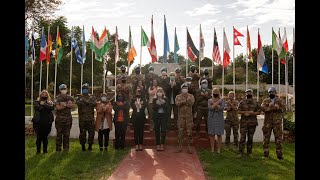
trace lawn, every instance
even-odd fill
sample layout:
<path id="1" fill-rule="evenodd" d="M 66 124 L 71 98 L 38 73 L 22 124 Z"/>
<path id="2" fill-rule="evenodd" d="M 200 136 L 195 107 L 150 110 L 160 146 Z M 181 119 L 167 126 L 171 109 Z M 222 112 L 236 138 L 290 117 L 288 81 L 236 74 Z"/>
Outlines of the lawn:
<path id="1" fill-rule="evenodd" d="M 109 145 L 108 151 L 100 152 L 96 141 L 93 147 L 93 152 L 81 152 L 81 146 L 78 139 L 72 139 L 70 142 L 70 149 L 68 154 L 62 152 L 59 154 L 55 152 L 55 139 L 50 137 L 49 139 L 48 152 L 47 154 L 42 154 L 36 155 L 35 136 L 25 136 L 25 180 L 32 180 L 69 179 L 71 180 L 76 179 L 84 179 L 82 180 L 91 179 L 99 179 L 102 177 L 109 177 L 112 173 L 116 167 L 119 162 L 123 159 L 128 152 L 130 148 L 126 148 L 123 150 L 114 150 L 112 144 Z"/>
<path id="2" fill-rule="evenodd" d="M 199 150 L 198 152 L 199 158 L 203 166 L 207 179 L 222 180 L 248 180 L 252 179 L 267 180 L 271 179 L 274 180 L 280 180 L 284 179 L 289 180 L 295 180 L 295 143 L 283 143 L 283 154 L 284 160 L 278 160 L 276 156 L 274 143 L 272 142 L 270 145 L 270 155 L 268 159 L 262 159 L 263 154 L 262 143 L 254 143 L 253 148 L 253 158 L 248 157 L 246 154 L 240 159 L 237 158 L 238 151 L 231 149 L 225 149 L 224 147 L 219 155 L 216 152 L 213 156 L 210 150 Z"/>

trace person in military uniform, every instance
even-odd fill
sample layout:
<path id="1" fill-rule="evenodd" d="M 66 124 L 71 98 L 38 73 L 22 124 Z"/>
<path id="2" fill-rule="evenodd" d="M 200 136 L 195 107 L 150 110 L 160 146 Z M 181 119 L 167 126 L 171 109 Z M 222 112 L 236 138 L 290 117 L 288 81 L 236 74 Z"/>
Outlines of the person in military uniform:
<path id="1" fill-rule="evenodd" d="M 238 139 L 239 121 L 237 109 L 239 103 L 234 97 L 234 93 L 233 91 L 229 91 L 228 96 L 228 100 L 226 101 L 226 105 L 225 110 L 227 111 L 226 113 L 225 126 L 226 136 L 225 143 L 228 148 L 230 144 L 231 129 L 233 130 L 234 144 L 234 148 L 238 149 Z"/>
<path id="2" fill-rule="evenodd" d="M 246 95 L 246 99 L 241 100 L 238 106 L 238 111 L 241 115 L 240 124 L 240 136 L 239 149 L 239 153 L 238 158 L 240 158 L 243 156 L 243 152 L 245 147 L 246 140 L 246 136 L 248 138 L 247 143 L 247 153 L 251 158 L 252 156 L 252 152 L 253 136 L 255 132 L 256 128 L 257 124 L 258 125 L 257 121 L 257 117 L 261 112 L 261 107 L 256 100 L 252 97 L 253 91 L 252 89 L 249 89 L 245 91 Z"/>
<path id="3" fill-rule="evenodd" d="M 117 85 L 116 89 L 116 93 L 119 94 L 119 93 L 123 93 L 126 99 L 128 100 L 132 99 L 132 96 L 131 87 L 127 82 L 127 78 L 124 76 L 122 76 L 121 79 L 121 83 Z"/>
<path id="4" fill-rule="evenodd" d="M 212 90 L 212 85 L 213 81 L 211 77 L 209 76 L 209 72 L 208 68 L 205 68 L 204 71 L 204 75 L 200 78 L 200 82 L 204 79 L 206 79 L 208 82 L 208 88 Z"/>
<path id="5" fill-rule="evenodd" d="M 185 82 L 185 77 L 181 75 L 181 69 L 180 68 L 176 68 L 175 71 L 175 82 L 176 82 L 179 89 L 181 89 L 181 85 Z"/>
<path id="6" fill-rule="evenodd" d="M 123 64 L 120 68 L 121 70 L 121 74 L 117 75 L 116 81 L 116 85 L 121 83 L 122 77 L 127 77 L 126 68 L 125 64 L 124 66 Z"/>
<path id="7" fill-rule="evenodd" d="M 192 131 L 193 125 L 192 106 L 195 101 L 194 97 L 192 94 L 188 93 L 188 86 L 185 82 L 181 87 L 181 94 L 177 95 L 176 98 L 176 104 L 178 108 L 178 119 L 177 123 L 178 129 L 178 147 L 176 152 L 182 152 L 182 146 L 184 138 L 185 137 L 187 137 L 188 151 L 188 153 L 192 153 L 191 147 L 192 143 Z M 187 136 L 183 135 L 186 131 Z"/>
<path id="8" fill-rule="evenodd" d="M 130 75 L 129 82 L 126 83 L 133 84 L 131 85 L 137 84 L 138 80 L 142 80 L 145 84 L 145 80 L 143 75 L 141 74 L 140 67 L 138 64 L 135 68 L 135 74 L 133 73 Z"/>
<path id="9" fill-rule="evenodd" d="M 161 77 L 158 78 L 159 84 L 159 85 L 164 91 L 166 97 L 168 97 L 169 92 L 170 93 L 169 89 L 170 91 L 170 84 L 169 86 L 170 79 L 167 75 L 167 69 L 168 68 L 164 67 L 162 68 L 161 69 Z"/>
<path id="10" fill-rule="evenodd" d="M 94 138 L 95 132 L 95 124 L 94 109 L 96 106 L 96 99 L 94 95 L 89 94 L 89 85 L 90 84 L 86 83 L 82 85 L 82 94 L 78 95 L 75 99 L 78 107 L 79 125 L 80 132 L 79 137 L 80 143 L 82 147 L 82 151 L 86 151 L 86 147 L 85 146 L 87 139 L 87 131 L 88 133 L 88 150 L 92 152 L 92 146 Z"/>
<path id="11" fill-rule="evenodd" d="M 190 67 L 189 76 L 190 77 L 192 78 L 191 83 L 191 87 L 189 93 L 193 94 L 195 97 L 196 90 L 199 89 L 199 81 L 201 77 L 199 74 L 200 73 L 197 73 L 196 67 L 195 65 L 191 65 Z"/>
<path id="12" fill-rule="evenodd" d="M 158 75 L 154 73 L 154 68 L 153 66 L 149 66 L 148 71 L 148 73 L 145 77 L 145 81 L 146 89 L 148 89 L 152 84 L 153 79 L 158 79 Z"/>
<path id="13" fill-rule="evenodd" d="M 192 77 L 188 76 L 189 77 L 186 77 L 184 82 L 185 82 L 188 87 L 188 92 L 192 90 L 191 89 Z"/>
<path id="14" fill-rule="evenodd" d="M 281 160 L 283 159 L 282 152 L 282 119 L 283 113 L 285 110 L 285 105 L 282 99 L 277 97 L 276 96 L 276 91 L 275 87 L 272 87 L 268 89 L 269 97 L 263 100 L 261 107 L 262 107 L 262 111 L 265 113 L 265 117 L 264 124 L 262 128 L 263 133 L 264 137 L 263 145 L 264 153 L 264 157 L 269 157 L 269 147 L 271 132 L 273 131 L 275 139 L 276 149 L 277 158 Z"/>
<path id="15" fill-rule="evenodd" d="M 200 124 L 203 117 L 206 125 L 206 132 L 208 132 L 207 122 L 208 116 L 208 101 L 211 97 L 211 92 L 212 90 L 208 88 L 208 81 L 205 79 L 204 78 L 201 82 L 201 88 L 196 91 L 195 102 L 195 106 L 197 114 L 197 116 L 195 120 L 196 130 L 196 138 L 199 138 L 200 136 Z"/>
<path id="16" fill-rule="evenodd" d="M 60 94 L 58 95 L 54 101 L 56 110 L 55 111 L 56 118 L 55 119 L 55 126 L 57 134 L 56 137 L 56 150 L 57 152 L 61 152 L 61 147 L 63 143 L 63 148 L 64 152 L 68 152 L 69 150 L 69 142 L 70 132 L 72 125 L 72 118 L 71 111 L 73 107 L 74 109 L 75 103 L 74 105 L 74 100 L 71 96 L 67 95 L 67 85 L 63 84 L 62 83 L 59 87 Z"/>

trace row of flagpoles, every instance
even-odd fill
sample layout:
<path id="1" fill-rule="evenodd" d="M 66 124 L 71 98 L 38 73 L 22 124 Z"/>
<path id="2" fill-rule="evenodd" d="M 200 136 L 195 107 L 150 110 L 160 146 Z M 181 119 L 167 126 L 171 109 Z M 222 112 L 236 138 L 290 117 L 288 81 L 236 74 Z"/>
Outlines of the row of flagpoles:
<path id="1" fill-rule="evenodd" d="M 285 65 L 285 74 L 286 94 L 288 94 L 288 75 L 286 57 L 288 50 L 288 43 L 286 35 L 286 29 L 284 29 L 284 34 L 282 38 L 280 36 L 280 29 L 277 37 L 272 27 L 272 86 L 273 84 L 273 49 L 275 49 L 278 55 L 279 87 L 280 92 L 280 62 Z M 95 59 L 101 62 L 103 57 L 104 75 L 104 82 L 103 91 L 105 94 L 105 87 L 106 63 L 107 51 L 109 47 L 109 40 L 107 34 L 106 26 L 100 38 L 97 38 L 92 26 L 92 31 L 90 45 L 92 52 L 92 79 L 91 86 L 93 86 L 93 52 L 95 52 Z M 231 59 L 229 54 L 231 50 L 226 36 L 225 29 L 223 29 L 223 58 L 221 59 L 215 28 L 214 29 L 214 37 L 212 56 L 212 61 L 223 66 L 222 71 L 222 97 L 224 92 L 224 70 L 229 64 Z M 188 59 L 194 62 L 198 56 L 199 62 L 199 71 L 200 69 L 200 61 L 204 59 L 204 48 L 205 44 L 200 24 L 200 31 L 199 52 L 194 44 L 187 28 L 186 29 L 186 48 L 186 72 L 188 75 Z M 76 59 L 81 65 L 81 87 L 83 82 L 83 65 L 86 59 L 86 44 L 83 25 L 82 48 L 82 55 L 81 53 L 74 36 L 73 27 L 72 28 L 70 68 L 70 82 L 69 89 L 71 94 L 73 49 L 74 49 Z M 42 35 L 40 45 L 40 82 L 39 93 L 41 92 L 42 70 L 42 61 L 46 59 L 47 65 L 47 74 L 46 89 L 48 89 L 48 71 L 50 60 L 50 55 L 52 51 L 52 39 L 50 33 L 50 27 L 48 27 L 48 40 L 46 41 L 44 32 L 44 28 L 42 28 Z M 151 33 L 150 40 L 141 26 L 140 66 L 141 68 L 142 60 L 142 47 L 147 46 L 150 54 L 152 63 L 157 62 L 157 54 L 153 28 L 153 15 L 151 21 Z M 259 100 L 259 72 L 268 73 L 268 69 L 263 50 L 259 30 L 258 28 L 257 71 L 257 100 Z M 57 27 L 56 45 L 54 53 L 55 57 L 55 69 L 54 98 L 56 95 L 56 86 L 57 66 L 60 62 L 63 52 L 61 39 L 59 31 L 59 27 Z M 128 62 L 128 75 L 129 73 L 129 68 L 137 54 L 132 41 L 131 30 L 129 25 Z M 249 31 L 247 26 L 246 76 L 246 90 L 248 87 L 248 61 L 253 62 Z M 164 17 L 164 58 L 163 63 L 167 63 L 167 52 L 170 52 L 169 42 L 165 15 Z M 235 58 L 235 46 L 240 45 L 242 46 L 237 36 L 245 36 L 233 27 L 233 62 Z M 34 32 L 32 29 L 31 41 L 32 55 L 32 65 L 31 92 L 33 92 L 33 66 L 35 59 L 34 40 Z M 174 49 L 174 63 L 178 63 L 177 52 L 180 49 L 175 28 Z M 116 63 L 119 59 L 118 31 L 116 26 L 115 46 L 116 44 L 115 63 L 115 70 L 116 68 Z M 235 93 L 235 63 L 233 63 L 233 89 Z M 26 35 L 26 63 L 28 60 L 28 39 Z M 295 45 L 294 28 L 293 30 L 293 46 Z M 294 55 L 293 57 L 293 75 L 294 77 Z M 295 89 L 295 82 L 293 77 L 293 89 Z M 33 93 L 31 93 L 31 99 L 33 99 Z M 212 64 L 212 75 L 213 73 L 213 63 Z"/>

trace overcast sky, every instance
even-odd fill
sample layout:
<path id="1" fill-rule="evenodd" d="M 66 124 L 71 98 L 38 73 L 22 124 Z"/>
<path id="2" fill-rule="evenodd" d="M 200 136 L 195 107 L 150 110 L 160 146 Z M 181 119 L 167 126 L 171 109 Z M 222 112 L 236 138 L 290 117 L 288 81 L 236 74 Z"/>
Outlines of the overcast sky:
<path id="1" fill-rule="evenodd" d="M 187 26 L 191 36 L 196 47 L 199 48 L 199 27 L 201 23 L 201 26 L 205 42 L 204 55 L 212 60 L 213 37 L 214 27 L 216 30 L 220 52 L 222 55 L 223 41 L 223 27 L 225 29 L 231 51 L 230 55 L 232 59 L 233 51 L 233 33 L 232 28 L 233 26 L 241 33 L 245 36 L 238 38 L 243 46 L 235 46 L 235 55 L 246 52 L 246 28 L 249 27 L 252 49 L 257 47 L 257 41 L 258 27 L 260 30 L 261 39 L 263 45 L 270 45 L 272 41 L 272 26 L 277 34 L 280 27 L 282 38 L 285 27 L 289 45 L 289 49 L 292 49 L 293 37 L 293 29 L 295 26 L 295 0 L 115 0 L 111 1 L 101 0 L 65 0 L 59 11 L 55 12 L 57 16 L 66 16 L 68 27 L 75 26 L 85 27 L 86 40 L 89 40 L 92 26 L 101 35 L 104 25 L 111 34 L 115 33 L 115 27 L 118 27 L 119 38 L 128 41 L 129 31 L 129 24 L 131 27 L 133 43 L 137 51 L 137 55 L 134 65 L 140 63 L 140 27 L 142 26 L 149 38 L 151 34 L 151 17 L 153 14 L 154 22 L 154 32 L 158 56 L 163 55 L 164 35 L 164 14 L 166 17 L 170 50 L 173 51 L 174 41 L 174 28 L 177 27 L 177 35 L 180 48 L 179 53 L 186 56 L 186 28 Z M 142 47 L 142 64 L 150 63 L 151 58 L 146 47 Z"/>

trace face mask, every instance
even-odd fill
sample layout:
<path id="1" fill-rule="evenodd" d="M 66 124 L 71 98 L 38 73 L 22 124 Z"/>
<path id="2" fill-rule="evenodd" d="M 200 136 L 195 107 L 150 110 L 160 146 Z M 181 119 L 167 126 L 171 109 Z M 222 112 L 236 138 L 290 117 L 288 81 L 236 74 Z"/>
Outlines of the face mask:
<path id="1" fill-rule="evenodd" d="M 89 92 L 89 90 L 87 89 L 83 89 L 82 92 L 84 94 L 88 94 Z"/>
<path id="2" fill-rule="evenodd" d="M 201 84 L 201 88 L 204 89 L 205 89 L 209 86 L 206 84 Z"/>
<path id="3" fill-rule="evenodd" d="M 217 94 L 213 94 L 214 99 L 215 98 L 218 98 L 220 96 Z"/>
<path id="4" fill-rule="evenodd" d="M 275 95 L 274 94 L 270 94 L 269 96 L 271 99 L 275 98 Z"/>
<path id="5" fill-rule="evenodd" d="M 122 73 L 125 73 L 126 70 L 122 70 Z"/>
<path id="6" fill-rule="evenodd" d="M 162 93 L 157 93 L 157 96 L 160 97 L 162 96 Z"/>
<path id="7" fill-rule="evenodd" d="M 195 71 L 196 70 L 192 69 L 191 72 L 194 73 Z"/>
<path id="8" fill-rule="evenodd" d="M 103 96 L 102 98 L 101 96 L 101 101 L 106 102 L 107 101 L 107 97 Z"/>
<path id="9" fill-rule="evenodd" d="M 140 74 L 140 70 L 135 70 L 136 74 Z"/>
<path id="10" fill-rule="evenodd" d="M 61 94 L 67 94 L 67 90 L 60 90 Z"/>
<path id="11" fill-rule="evenodd" d="M 125 83 L 126 83 L 126 80 L 123 80 L 120 82 Z"/>
<path id="12" fill-rule="evenodd" d="M 118 100 L 119 101 L 123 101 L 123 97 L 118 97 L 117 101 Z"/>
<path id="13" fill-rule="evenodd" d="M 175 78 L 174 76 L 170 76 L 170 80 L 172 81 L 176 79 Z"/>
<path id="14" fill-rule="evenodd" d="M 250 94 L 249 93 L 246 97 L 250 99 L 251 97 L 252 99 L 252 95 Z"/>
<path id="15" fill-rule="evenodd" d="M 155 71 L 151 70 L 150 69 L 149 73 L 153 73 Z"/>
<path id="16" fill-rule="evenodd" d="M 48 99 L 48 97 L 41 97 L 41 101 L 42 100 L 44 101 Z"/>
<path id="17" fill-rule="evenodd" d="M 187 93 L 188 91 L 188 89 L 181 89 L 182 94 L 183 93 Z"/>
<path id="18" fill-rule="evenodd" d="M 191 82 L 189 82 L 185 83 L 189 86 L 191 85 Z"/>
<path id="19" fill-rule="evenodd" d="M 210 74 L 207 72 L 203 73 L 207 76 Z"/>

